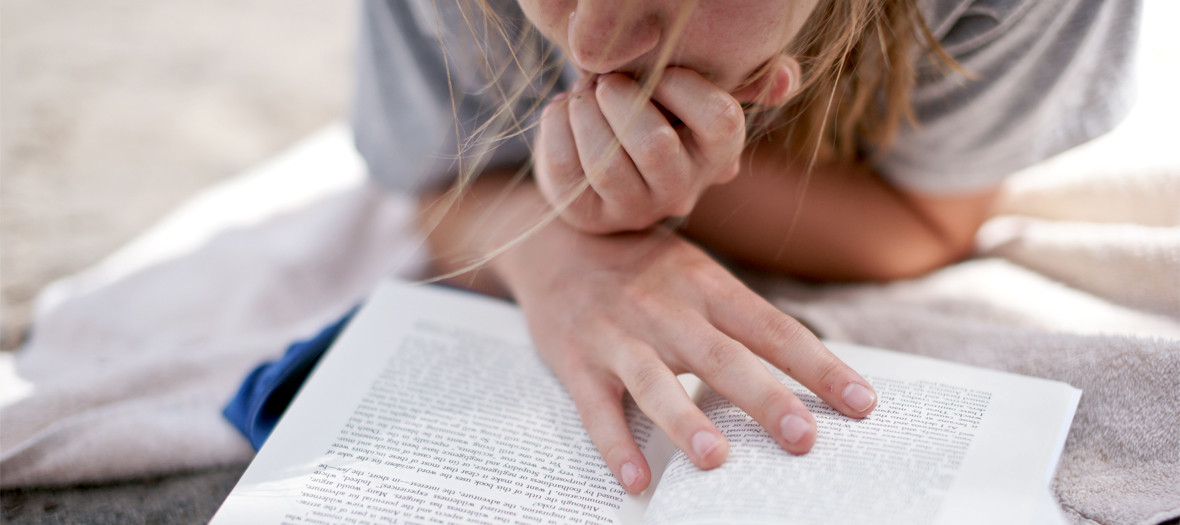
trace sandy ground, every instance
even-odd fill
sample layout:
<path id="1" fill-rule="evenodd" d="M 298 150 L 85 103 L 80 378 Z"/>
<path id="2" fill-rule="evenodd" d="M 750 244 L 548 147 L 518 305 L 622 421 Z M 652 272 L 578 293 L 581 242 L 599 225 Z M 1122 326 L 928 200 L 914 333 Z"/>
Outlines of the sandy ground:
<path id="1" fill-rule="evenodd" d="M 345 115 L 350 91 L 356 2 L 343 0 L 2 0 L 0 7 L 0 327 L 0 344 L 5 350 L 16 347 L 27 326 L 34 294 L 51 280 L 78 271 L 120 246 L 196 191 L 260 162 L 294 141 Z"/>
<path id="2" fill-rule="evenodd" d="M 90 265 L 135 236 L 196 191 L 257 164 L 298 139 L 346 115 L 350 89 L 356 1 L 343 0 L 0 0 L 0 347 L 14 349 L 27 329 L 33 297 L 46 283 Z M 2 521 L 10 523 L 205 523 L 245 468 L 241 465 L 111 485 L 57 489 L 4 491 Z"/>

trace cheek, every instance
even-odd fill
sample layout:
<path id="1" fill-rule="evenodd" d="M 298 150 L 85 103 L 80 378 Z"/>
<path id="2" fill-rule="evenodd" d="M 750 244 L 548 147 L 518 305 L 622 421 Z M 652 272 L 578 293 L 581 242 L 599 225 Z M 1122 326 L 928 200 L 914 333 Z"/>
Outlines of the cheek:
<path id="1" fill-rule="evenodd" d="M 696 57 L 699 64 L 707 64 L 715 82 L 728 90 L 734 88 L 747 80 L 749 75 L 760 67 L 782 50 L 773 35 L 764 31 L 754 32 L 749 25 L 742 25 L 740 30 L 734 30 L 724 25 L 705 25 L 699 30 L 685 35 L 685 41 L 689 42 L 686 55 Z"/>

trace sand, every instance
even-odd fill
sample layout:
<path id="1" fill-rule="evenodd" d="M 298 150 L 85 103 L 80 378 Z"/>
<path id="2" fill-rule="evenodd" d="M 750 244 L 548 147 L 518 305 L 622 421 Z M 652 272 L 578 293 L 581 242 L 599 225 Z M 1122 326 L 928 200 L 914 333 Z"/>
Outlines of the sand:
<path id="1" fill-rule="evenodd" d="M 34 294 L 48 282 L 80 270 L 113 251 L 198 190 L 244 170 L 330 122 L 346 118 L 351 79 L 356 2 L 339 0 L 174 0 L 162 3 L 143 0 L 4 0 L 0 7 L 0 328 L 0 347 L 14 349 L 27 329 Z"/>

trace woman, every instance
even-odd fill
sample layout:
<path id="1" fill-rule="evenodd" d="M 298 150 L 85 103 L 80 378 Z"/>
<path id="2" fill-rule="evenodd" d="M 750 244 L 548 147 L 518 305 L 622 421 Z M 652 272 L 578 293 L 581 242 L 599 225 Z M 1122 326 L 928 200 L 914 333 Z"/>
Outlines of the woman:
<path id="1" fill-rule="evenodd" d="M 816 280 L 895 279 L 918 275 L 965 257 L 1004 176 L 1108 130 L 1127 109 L 1123 90 L 1138 4 L 1132 1 L 975 1 L 699 0 L 524 0 L 480 5 L 369 0 L 355 122 L 357 144 L 379 181 L 419 192 L 438 272 L 459 285 L 515 298 L 526 314 L 537 349 L 571 393 L 593 442 L 626 490 L 638 493 L 650 483 L 650 471 L 623 421 L 622 396 L 627 392 L 700 469 L 720 466 L 729 450 L 724 437 L 681 390 L 674 374 L 691 371 L 756 419 L 790 453 L 805 453 L 816 440 L 815 421 L 800 399 L 770 376 L 759 357 L 783 370 L 846 416 L 865 417 L 877 403 L 871 384 L 828 352 L 813 334 L 751 292 L 708 253 L 768 270 Z"/>

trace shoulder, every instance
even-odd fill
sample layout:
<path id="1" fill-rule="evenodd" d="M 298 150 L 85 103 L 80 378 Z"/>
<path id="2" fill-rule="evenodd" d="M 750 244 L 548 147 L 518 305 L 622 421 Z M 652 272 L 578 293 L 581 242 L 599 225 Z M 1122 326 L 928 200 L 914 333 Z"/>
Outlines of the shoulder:
<path id="1" fill-rule="evenodd" d="M 971 191 L 994 187 L 1007 175 L 1091 139 L 1111 129 L 1127 111 L 1133 98 L 1133 57 L 1141 0 L 923 0 L 919 5 L 932 34 L 970 77 L 922 63 L 911 100 L 918 124 L 902 130 L 893 148 L 880 157 L 878 167 L 900 186 L 935 192 Z"/>
<path id="2" fill-rule="evenodd" d="M 1112 26 L 1125 25 L 1127 20 L 1137 17 L 1141 0 L 920 0 L 920 10 L 933 35 L 951 56 L 961 56 L 989 46 L 1041 38 L 1080 37 L 1091 31 L 1103 31 Z"/>
<path id="3" fill-rule="evenodd" d="M 356 79 L 351 117 L 355 144 L 368 165 L 371 176 L 389 188 L 410 191 L 448 183 L 457 168 L 455 159 L 470 156 L 470 146 L 490 116 L 508 108 L 514 122 L 528 122 L 539 105 L 534 98 L 539 89 L 487 89 L 493 84 L 516 86 L 531 80 L 516 67 L 523 55 L 559 61 L 558 53 L 545 53 L 538 40 L 534 52 L 523 53 L 515 32 L 523 27 L 525 18 L 514 0 L 487 0 L 483 2 L 436 0 L 364 0 L 361 5 L 361 30 L 357 48 Z M 529 154 L 524 134 L 508 134 L 504 140 L 497 140 L 489 161 L 496 165 L 520 163 Z M 523 93 L 510 105 L 504 93 Z M 537 86 L 549 86 L 541 79 L 536 79 Z M 491 12 L 482 11 L 485 4 Z"/>

